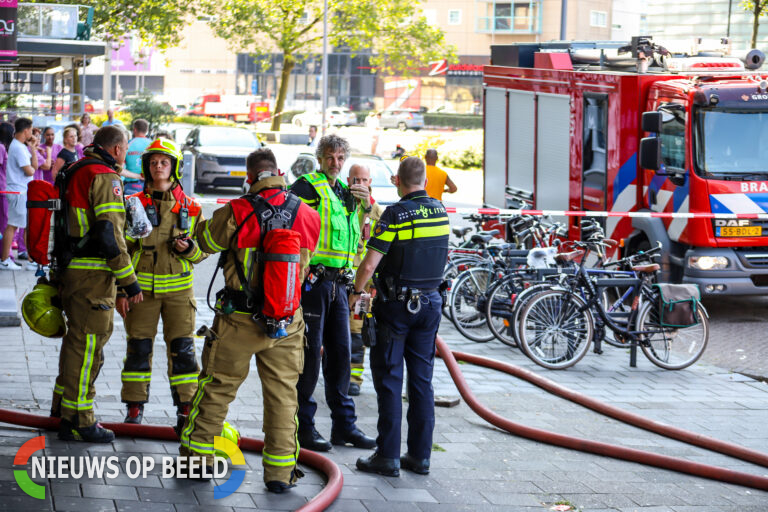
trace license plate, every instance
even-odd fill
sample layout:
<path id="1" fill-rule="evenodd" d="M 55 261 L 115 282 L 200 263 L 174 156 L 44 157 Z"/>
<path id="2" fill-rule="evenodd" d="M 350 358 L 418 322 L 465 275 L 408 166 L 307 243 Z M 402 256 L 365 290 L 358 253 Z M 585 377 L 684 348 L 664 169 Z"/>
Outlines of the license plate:
<path id="1" fill-rule="evenodd" d="M 762 235 L 762 226 L 742 226 L 740 227 L 719 227 L 718 230 L 717 236 L 722 237 L 758 237 Z"/>
<path id="2" fill-rule="evenodd" d="M 246 171 L 229 171 L 229 175 L 232 176 L 246 176 Z"/>

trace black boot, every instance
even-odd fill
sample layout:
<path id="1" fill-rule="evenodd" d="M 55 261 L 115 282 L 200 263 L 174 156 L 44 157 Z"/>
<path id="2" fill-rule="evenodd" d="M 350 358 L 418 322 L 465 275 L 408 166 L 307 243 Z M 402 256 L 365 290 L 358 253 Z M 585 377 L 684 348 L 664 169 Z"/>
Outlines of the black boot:
<path id="1" fill-rule="evenodd" d="M 142 403 L 129 402 L 127 405 L 127 413 L 123 423 L 136 424 L 141 424 L 143 417 L 143 412 L 144 406 Z"/>
<path id="2" fill-rule="evenodd" d="M 77 428 L 69 421 L 62 419 L 60 425 L 58 436 L 59 440 L 70 441 L 81 441 L 93 443 L 107 443 L 112 442 L 115 438 L 113 431 L 103 428 L 98 422 L 88 427 L 83 427 Z"/>
<path id="3" fill-rule="evenodd" d="M 329 442 L 321 436 L 313 425 L 312 430 L 303 432 L 301 430 L 298 434 L 299 445 L 302 447 L 315 452 L 326 452 L 331 450 L 332 446 L 330 442 Z"/>
<path id="4" fill-rule="evenodd" d="M 372 449 L 376 447 L 376 440 L 367 436 L 361 431 L 357 427 L 353 427 L 349 432 L 343 433 L 332 432 L 331 437 L 331 443 L 335 445 L 340 445 L 342 446 L 351 445 L 357 448 Z"/>
<path id="5" fill-rule="evenodd" d="M 278 481 L 270 481 L 265 484 L 268 491 L 277 494 L 281 494 L 291 488 L 296 487 L 295 484 L 288 484 L 284 482 Z"/>
<path id="6" fill-rule="evenodd" d="M 399 477 L 400 459 L 391 459 L 385 458 L 379 455 L 378 452 L 374 452 L 369 458 L 359 458 L 356 463 L 358 469 L 365 472 L 374 473 L 392 477 Z"/>
<path id="7" fill-rule="evenodd" d="M 407 453 L 400 457 L 400 464 L 401 468 L 405 469 L 412 472 L 423 475 L 429 474 L 430 460 L 428 459 L 416 459 Z"/>
<path id="8" fill-rule="evenodd" d="M 350 382 L 348 390 L 348 395 L 351 396 L 359 396 L 360 394 L 360 387 L 357 383 L 351 382 Z"/>

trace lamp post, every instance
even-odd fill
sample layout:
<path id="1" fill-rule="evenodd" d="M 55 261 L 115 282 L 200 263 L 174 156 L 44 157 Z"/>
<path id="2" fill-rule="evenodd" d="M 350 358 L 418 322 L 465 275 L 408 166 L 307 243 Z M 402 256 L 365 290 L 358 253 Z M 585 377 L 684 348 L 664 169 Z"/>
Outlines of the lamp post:
<path id="1" fill-rule="evenodd" d="M 119 51 L 122 45 L 119 41 L 114 41 L 110 43 L 112 49 L 116 54 L 116 58 L 114 61 L 116 68 L 114 69 L 115 75 L 115 100 L 118 101 L 120 100 L 120 92 L 121 92 L 119 76 L 119 69 L 123 61 L 120 58 Z"/>
<path id="2" fill-rule="evenodd" d="M 328 4 L 327 0 L 324 0 L 323 29 L 323 48 L 322 71 L 322 88 L 323 86 L 321 109 L 321 136 L 325 136 L 326 126 L 326 112 L 328 104 L 328 50 L 327 45 L 328 41 L 327 37 L 328 27 Z"/>

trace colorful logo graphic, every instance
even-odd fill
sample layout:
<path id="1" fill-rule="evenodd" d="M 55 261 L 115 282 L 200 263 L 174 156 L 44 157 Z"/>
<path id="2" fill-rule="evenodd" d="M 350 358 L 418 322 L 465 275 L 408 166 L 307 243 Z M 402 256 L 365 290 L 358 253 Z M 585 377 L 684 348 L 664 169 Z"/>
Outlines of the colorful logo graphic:
<path id="1" fill-rule="evenodd" d="M 23 470 L 13 470 L 15 479 L 21 490 L 30 496 L 37 499 L 45 499 L 45 486 L 34 483 L 25 469 Z M 24 443 L 16 453 L 13 464 L 16 465 L 26 465 L 34 452 L 45 449 L 45 436 L 38 436 Z M 241 483 L 243 478 L 241 475 L 240 479 Z M 240 454 L 241 459 L 243 454 Z"/>
<path id="2" fill-rule="evenodd" d="M 234 465 L 244 466 L 246 463 L 243 455 L 237 444 L 228 439 L 218 436 L 214 436 L 214 449 L 219 456 L 225 456 L 229 457 L 231 464 Z M 233 469 L 228 480 L 214 488 L 214 499 L 219 499 L 227 497 L 236 491 L 244 481 L 246 471 L 242 469 Z"/>

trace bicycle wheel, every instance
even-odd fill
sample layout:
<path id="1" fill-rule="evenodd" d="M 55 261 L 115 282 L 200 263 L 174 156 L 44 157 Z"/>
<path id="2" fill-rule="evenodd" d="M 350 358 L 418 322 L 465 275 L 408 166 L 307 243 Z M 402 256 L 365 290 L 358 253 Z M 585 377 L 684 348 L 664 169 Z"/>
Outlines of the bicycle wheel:
<path id="1" fill-rule="evenodd" d="M 512 318 L 512 336 L 518 347 L 522 349 L 520 342 L 520 318 L 522 312 L 530 301 L 533 298 L 540 293 L 551 289 L 552 285 L 548 283 L 537 283 L 519 293 L 513 305 Z"/>
<path id="2" fill-rule="evenodd" d="M 708 343 L 709 333 L 708 319 L 703 310 L 703 306 L 699 303 L 696 311 L 698 323 L 689 327 L 681 328 L 661 327 L 657 302 L 647 301 L 643 306 L 638 316 L 636 324 L 638 332 L 644 333 L 640 346 L 646 357 L 654 364 L 664 369 L 677 370 L 685 368 L 693 364 L 701 357 Z"/>
<path id="3" fill-rule="evenodd" d="M 518 276 L 508 276 L 494 283 L 489 291 L 485 310 L 486 320 L 490 330 L 497 339 L 503 343 L 514 348 L 519 346 L 514 334 L 513 312 L 516 300 L 521 290 Z"/>
<path id="4" fill-rule="evenodd" d="M 458 331 L 467 338 L 476 342 L 487 342 L 493 339 L 494 335 L 490 330 L 486 321 L 485 310 L 486 293 L 495 276 L 494 270 L 486 268 L 474 268 L 461 273 L 452 287 L 450 310 L 451 317 Z"/>
<path id="5" fill-rule="evenodd" d="M 521 348 L 534 362 L 548 369 L 565 369 L 575 364 L 586 355 L 592 342 L 594 326 L 593 318 L 583 299 L 563 290 L 549 290 L 541 293 L 532 298 L 521 314 L 519 331 Z"/>

